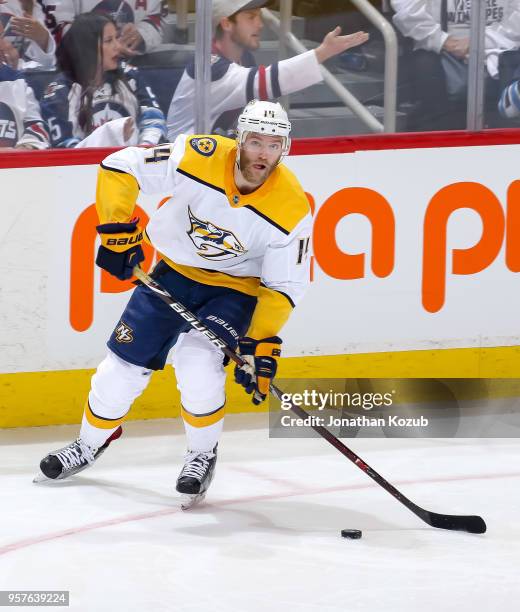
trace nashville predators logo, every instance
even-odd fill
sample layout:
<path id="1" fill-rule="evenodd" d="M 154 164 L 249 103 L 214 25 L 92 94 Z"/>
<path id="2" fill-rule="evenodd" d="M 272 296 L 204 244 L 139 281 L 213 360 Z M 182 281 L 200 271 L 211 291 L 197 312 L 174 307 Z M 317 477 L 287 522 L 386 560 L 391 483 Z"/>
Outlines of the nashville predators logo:
<path id="1" fill-rule="evenodd" d="M 198 250 L 198 255 L 209 260 L 221 261 L 230 259 L 238 256 L 243 255 L 247 252 L 236 236 L 230 231 L 216 226 L 210 222 L 201 220 L 194 216 L 189 207 L 188 211 L 191 225 L 190 229 L 187 233 L 192 242 Z"/>
<path id="2" fill-rule="evenodd" d="M 134 339 L 132 333 L 134 329 L 131 328 L 121 320 L 120 324 L 119 324 L 115 330 L 115 338 L 117 342 L 122 343 L 131 343 Z"/>
<path id="3" fill-rule="evenodd" d="M 193 149 L 200 154 L 207 157 L 211 156 L 216 149 L 217 143 L 215 139 L 208 137 L 203 137 L 199 138 L 193 138 L 189 141 Z"/>

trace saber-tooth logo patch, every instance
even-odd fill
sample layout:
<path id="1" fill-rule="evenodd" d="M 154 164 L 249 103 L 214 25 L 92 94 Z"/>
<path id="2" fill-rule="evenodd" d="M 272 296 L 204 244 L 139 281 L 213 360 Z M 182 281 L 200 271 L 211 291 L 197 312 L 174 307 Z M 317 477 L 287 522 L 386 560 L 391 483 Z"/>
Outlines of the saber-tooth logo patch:
<path id="1" fill-rule="evenodd" d="M 191 226 L 187 234 L 197 249 L 198 255 L 209 260 L 222 261 L 245 254 L 247 251 L 235 235 L 231 231 L 218 227 L 210 222 L 199 219 L 193 215 L 190 208 L 188 208 L 189 217 Z"/>
<path id="2" fill-rule="evenodd" d="M 120 323 L 117 327 L 115 331 L 115 338 L 117 342 L 122 343 L 129 343 L 134 340 L 133 333 L 133 329 L 128 326 L 122 319 Z"/>

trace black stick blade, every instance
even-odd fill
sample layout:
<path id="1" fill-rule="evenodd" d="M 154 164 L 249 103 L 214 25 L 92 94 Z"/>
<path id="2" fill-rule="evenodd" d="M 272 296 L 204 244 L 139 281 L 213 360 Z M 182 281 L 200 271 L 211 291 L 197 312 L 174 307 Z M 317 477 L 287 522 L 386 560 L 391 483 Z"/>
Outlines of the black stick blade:
<path id="1" fill-rule="evenodd" d="M 479 516 L 465 516 L 440 514 L 426 511 L 426 515 L 423 520 L 434 527 L 443 529 L 465 531 L 477 534 L 485 533 L 487 528 L 483 519 Z"/>

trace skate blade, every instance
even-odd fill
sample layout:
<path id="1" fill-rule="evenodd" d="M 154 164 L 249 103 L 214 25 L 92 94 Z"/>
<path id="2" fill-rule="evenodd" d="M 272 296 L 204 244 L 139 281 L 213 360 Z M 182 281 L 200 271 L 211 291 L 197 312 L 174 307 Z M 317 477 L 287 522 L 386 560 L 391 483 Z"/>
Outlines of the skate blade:
<path id="1" fill-rule="evenodd" d="M 183 494 L 181 497 L 181 510 L 188 510 L 200 504 L 204 500 L 206 492 L 198 494 Z"/>

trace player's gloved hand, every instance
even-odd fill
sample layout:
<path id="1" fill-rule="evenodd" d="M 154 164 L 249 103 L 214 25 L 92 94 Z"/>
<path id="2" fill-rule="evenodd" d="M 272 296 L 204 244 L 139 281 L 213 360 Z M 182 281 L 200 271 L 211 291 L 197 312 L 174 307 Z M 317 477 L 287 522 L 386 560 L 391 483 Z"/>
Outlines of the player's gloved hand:
<path id="1" fill-rule="evenodd" d="M 135 218 L 127 223 L 109 223 L 98 225 L 96 228 L 101 238 L 101 244 L 97 253 L 96 264 L 121 280 L 126 280 L 132 277 L 134 267 L 144 260 L 144 255 L 141 245 L 143 238 L 143 231 L 138 226 L 139 219 Z"/>
<path id="2" fill-rule="evenodd" d="M 235 366 L 235 381 L 244 387 L 247 393 L 253 393 L 252 400 L 253 404 L 259 404 L 265 400 L 269 391 L 269 386 L 277 371 L 277 361 L 281 353 L 281 348 L 282 340 L 276 336 L 260 340 L 256 340 L 249 337 L 245 337 L 239 340 L 238 347 L 238 351 L 240 355 L 246 363 L 242 366 Z"/>

